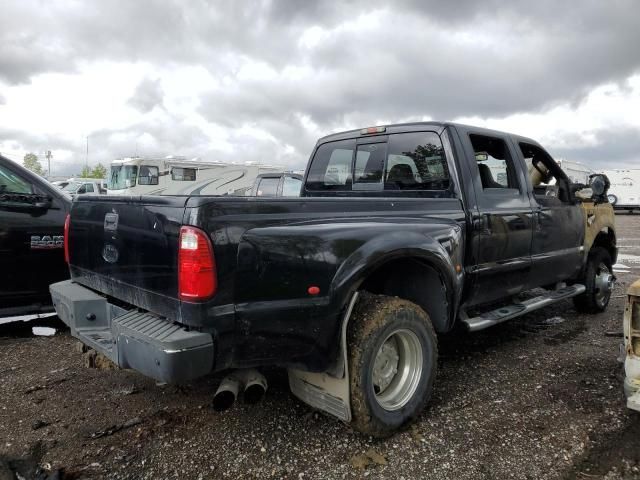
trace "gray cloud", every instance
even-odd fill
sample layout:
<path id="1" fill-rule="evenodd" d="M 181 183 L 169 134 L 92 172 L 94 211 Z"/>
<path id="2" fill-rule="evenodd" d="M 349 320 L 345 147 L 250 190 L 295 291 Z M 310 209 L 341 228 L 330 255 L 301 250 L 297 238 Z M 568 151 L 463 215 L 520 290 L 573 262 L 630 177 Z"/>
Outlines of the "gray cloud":
<path id="1" fill-rule="evenodd" d="M 129 99 L 128 104 L 135 108 L 142 113 L 148 113 L 156 107 L 163 107 L 163 102 L 164 94 L 160 79 L 155 79 L 145 78 L 138 84 L 132 97 Z"/>
<path id="2" fill-rule="evenodd" d="M 145 62 L 165 68 L 200 64 L 214 77 L 228 81 L 204 95 L 198 112 L 214 125 L 231 132 L 246 124 L 266 130 L 274 139 L 257 140 L 240 133 L 231 133 L 229 141 L 235 152 L 216 147 L 203 131 L 166 112 L 161 119 L 146 120 L 127 129 L 93 132 L 96 156 L 106 162 L 115 156 L 130 154 L 147 143 L 159 154 L 173 153 L 221 159 L 276 160 L 299 166 L 304 162 L 316 138 L 301 119 L 309 118 L 323 134 L 355 121 L 362 125 L 427 116 L 444 120 L 462 116 L 499 117 L 521 112 L 542 112 L 559 103 L 578 104 L 591 89 L 605 82 L 621 83 L 640 68 L 640 25 L 634 0 L 614 0 L 610 2 L 501 1 L 497 0 L 444 2 L 433 0 L 401 0 L 397 2 L 333 1 L 302 2 L 295 0 L 207 1 L 151 0 L 78 3 L 26 1 L 4 3 L 0 17 L 0 81 L 10 85 L 28 83 L 33 76 L 47 72 L 73 72 L 86 62 L 105 61 Z M 161 79 L 145 78 L 137 87 L 128 104 L 145 114 L 164 104 Z M 313 72 L 302 81 L 285 76 L 241 79 L 237 72 L 244 61 L 265 62 L 279 75 L 291 66 Z M 314 25 L 327 32 L 313 49 L 300 42 L 303 32 Z M 635 155 L 633 134 L 619 138 L 619 160 Z M 587 149 L 557 150 L 562 156 L 597 160 L 595 152 Z M 16 131 L 13 138 L 32 149 L 56 138 L 35 139 Z M 283 153 L 283 145 L 293 146 L 294 152 Z M 611 135 L 603 131 L 601 146 Z"/>
<path id="3" fill-rule="evenodd" d="M 600 168 L 604 169 L 611 168 L 627 167 L 640 168 L 640 129 L 635 128 L 613 129 L 601 129 L 591 133 L 595 141 L 595 145 L 590 143 L 575 147 L 553 148 L 550 153 L 557 157 L 562 157 L 570 159 L 579 159 L 595 169 Z"/>

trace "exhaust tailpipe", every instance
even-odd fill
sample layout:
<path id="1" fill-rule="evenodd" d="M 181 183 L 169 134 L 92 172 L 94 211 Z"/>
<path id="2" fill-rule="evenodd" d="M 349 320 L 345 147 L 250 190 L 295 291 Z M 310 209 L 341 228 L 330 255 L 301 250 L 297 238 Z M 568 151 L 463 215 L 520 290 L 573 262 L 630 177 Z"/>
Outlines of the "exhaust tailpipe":
<path id="1" fill-rule="evenodd" d="M 243 399 L 246 404 L 252 405 L 258 403 L 264 396 L 268 387 L 267 380 L 260 372 L 255 369 L 247 369 L 242 372 L 244 386 Z"/>
<path id="2" fill-rule="evenodd" d="M 250 405 L 258 403 L 264 396 L 268 387 L 267 380 L 260 372 L 255 369 L 236 370 L 222 379 L 213 398 L 213 409 L 216 411 L 223 411 L 229 409 L 233 404 L 237 398 L 242 387 L 243 390 L 243 399 L 245 403 Z"/>
<path id="3" fill-rule="evenodd" d="M 232 406 L 236 399 L 240 390 L 241 382 L 237 375 L 233 373 L 223 378 L 213 398 L 213 409 L 218 412 L 226 410 Z"/>

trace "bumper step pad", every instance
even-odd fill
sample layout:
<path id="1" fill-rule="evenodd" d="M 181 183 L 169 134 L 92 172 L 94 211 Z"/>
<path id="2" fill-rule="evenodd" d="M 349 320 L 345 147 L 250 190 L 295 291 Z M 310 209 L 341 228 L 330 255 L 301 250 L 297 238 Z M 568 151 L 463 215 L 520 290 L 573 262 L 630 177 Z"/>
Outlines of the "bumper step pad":
<path id="1" fill-rule="evenodd" d="M 105 298 L 81 285 L 68 281 L 51 284 L 50 289 L 56 310 L 60 319 L 70 327 L 72 335 L 87 345 L 106 356 L 122 368 L 131 368 L 157 380 L 172 383 L 181 383 L 204 375 L 213 371 L 214 351 L 212 336 L 207 333 L 187 330 L 182 326 L 148 312 L 124 309 L 108 303 Z"/>

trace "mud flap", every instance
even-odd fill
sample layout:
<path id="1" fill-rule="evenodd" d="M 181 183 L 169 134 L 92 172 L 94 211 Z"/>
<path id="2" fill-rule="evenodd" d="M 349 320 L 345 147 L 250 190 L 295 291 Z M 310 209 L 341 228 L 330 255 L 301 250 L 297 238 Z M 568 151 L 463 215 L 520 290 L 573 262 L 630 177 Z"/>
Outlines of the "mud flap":
<path id="1" fill-rule="evenodd" d="M 348 367 L 347 344 L 347 329 L 350 316 L 358 297 L 357 291 L 353 296 L 346 311 L 342 324 L 339 355 L 335 371 L 316 373 L 292 369 L 288 370 L 289 383 L 292 393 L 302 401 L 313 407 L 326 412 L 345 422 L 350 422 L 352 418 L 350 400 L 350 383 Z"/>
<path id="2" fill-rule="evenodd" d="M 640 411 L 640 391 L 639 391 L 627 398 L 627 406 L 628 408 L 636 411 Z"/>

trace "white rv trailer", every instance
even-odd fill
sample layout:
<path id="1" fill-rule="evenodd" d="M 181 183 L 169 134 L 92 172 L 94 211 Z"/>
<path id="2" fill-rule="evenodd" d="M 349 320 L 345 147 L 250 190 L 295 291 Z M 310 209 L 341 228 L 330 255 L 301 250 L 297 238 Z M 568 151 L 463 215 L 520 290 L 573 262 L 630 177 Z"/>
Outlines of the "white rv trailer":
<path id="1" fill-rule="evenodd" d="M 174 156 L 163 158 L 149 158 L 131 157 L 112 161 L 109 175 L 108 194 L 113 195 L 241 195 L 251 188 L 255 179 L 259 174 L 284 171 L 282 167 L 252 163 L 241 164 L 190 160 Z"/>
<path id="2" fill-rule="evenodd" d="M 589 183 L 589 175 L 595 173 L 595 171 L 583 164 L 579 162 L 561 159 L 556 161 L 562 169 L 568 176 L 572 183 L 578 183 L 588 185 Z"/>
<path id="3" fill-rule="evenodd" d="M 613 169 L 601 171 L 609 178 L 611 184 L 608 193 L 609 202 L 617 209 L 627 209 L 631 211 L 640 207 L 640 169 Z"/>

